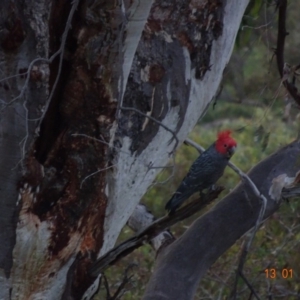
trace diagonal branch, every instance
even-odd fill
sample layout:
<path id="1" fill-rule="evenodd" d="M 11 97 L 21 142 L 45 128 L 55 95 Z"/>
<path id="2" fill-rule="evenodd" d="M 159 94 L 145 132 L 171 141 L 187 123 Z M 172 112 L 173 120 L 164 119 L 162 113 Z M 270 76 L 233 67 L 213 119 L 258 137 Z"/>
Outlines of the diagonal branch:
<path id="1" fill-rule="evenodd" d="M 136 233 L 138 233 L 152 224 L 156 220 L 153 214 L 149 211 L 145 205 L 140 203 L 136 207 L 133 213 L 127 222 L 127 226 Z M 164 230 L 153 238 L 154 239 L 151 239 L 150 243 L 153 249 L 158 253 L 163 248 L 171 243 L 175 240 L 175 238 L 169 230 Z"/>
<path id="2" fill-rule="evenodd" d="M 257 300 L 260 300 L 260 297 L 259 297 L 254 289 L 245 276 L 241 271 L 240 274 L 239 274 L 246 284 L 247 285 L 251 292 L 251 294 L 253 294 Z"/>
<path id="3" fill-rule="evenodd" d="M 97 276 L 105 269 L 109 266 L 115 264 L 118 260 L 127 255 L 144 244 L 150 241 L 161 232 L 178 222 L 191 216 L 202 209 L 207 205 L 217 198 L 224 188 L 220 187 L 212 191 L 208 194 L 200 201 L 197 199 L 193 201 L 189 204 L 178 210 L 171 216 L 167 215 L 155 221 L 149 226 L 133 237 L 127 240 L 111 250 L 103 256 L 96 261 L 88 272 L 93 276 Z"/>

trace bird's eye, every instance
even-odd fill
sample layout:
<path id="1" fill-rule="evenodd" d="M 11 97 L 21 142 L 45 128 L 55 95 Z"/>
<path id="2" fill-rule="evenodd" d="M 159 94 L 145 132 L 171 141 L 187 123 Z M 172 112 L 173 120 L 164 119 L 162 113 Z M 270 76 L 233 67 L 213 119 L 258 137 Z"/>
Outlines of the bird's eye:
<path id="1" fill-rule="evenodd" d="M 224 147 L 227 148 L 227 144 L 224 144 Z"/>

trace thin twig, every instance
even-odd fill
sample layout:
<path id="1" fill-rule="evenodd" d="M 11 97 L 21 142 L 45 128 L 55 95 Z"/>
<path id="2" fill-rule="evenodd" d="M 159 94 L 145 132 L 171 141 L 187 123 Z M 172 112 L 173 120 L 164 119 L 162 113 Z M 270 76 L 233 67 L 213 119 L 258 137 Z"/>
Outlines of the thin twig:
<path id="1" fill-rule="evenodd" d="M 231 263 L 231 269 L 227 271 L 227 275 L 225 279 L 223 280 L 221 288 L 220 287 L 219 292 L 218 299 L 216 300 L 221 300 L 223 297 L 223 293 L 225 286 L 228 288 L 229 288 L 229 283 L 227 282 L 231 279 L 230 278 L 234 272 L 235 267 L 234 266 L 237 260 L 237 257 L 236 259 L 235 257 L 234 262 Z"/>
<path id="2" fill-rule="evenodd" d="M 22 150 L 22 162 L 25 157 L 26 149 L 26 145 L 28 138 L 29 134 L 29 130 L 28 121 L 26 121 L 25 122 L 26 136 L 25 134 Z M 28 113 L 27 103 L 27 99 L 23 102 L 23 106 L 25 111 L 25 116 L 26 120 L 28 119 L 29 111 Z"/>
<path id="3" fill-rule="evenodd" d="M 103 276 L 100 276 L 104 279 L 103 282 L 106 292 L 106 300 L 107 300 L 111 299 L 110 290 L 107 278 L 105 274 L 104 273 L 100 274 Z"/>
<path id="4" fill-rule="evenodd" d="M 28 87 L 31 72 L 34 66 L 38 62 L 44 62 L 50 64 L 53 62 L 56 57 L 60 54 L 60 57 L 58 73 L 50 94 L 47 100 L 41 117 L 39 118 L 40 122 L 39 127 L 47 111 L 49 104 L 50 103 L 60 76 L 65 47 L 67 37 L 75 11 L 77 8 L 80 0 L 74 0 L 66 23 L 65 29 L 62 36 L 62 41 L 60 47 L 49 59 L 43 58 L 37 58 L 32 61 L 29 65 L 27 72 L 24 72 L 27 74 L 25 82 L 18 96 L 11 100 L 10 102 L 6 103 L 4 109 L 13 103 L 17 100 L 24 97 L 25 92 Z M 23 103 L 23 107 L 25 111 L 26 134 L 24 138 L 23 138 L 21 142 L 22 146 L 22 157 L 18 164 L 24 160 L 26 152 L 26 146 L 29 135 L 28 123 L 28 119 L 29 114 L 27 106 L 27 100 L 25 99 Z M 5 80 L 14 76 L 9 77 L 1 80 Z M 20 74 L 15 76 L 22 75 Z"/>
<path id="5" fill-rule="evenodd" d="M 128 20 L 126 16 L 126 11 L 125 6 L 123 0 L 121 0 L 120 6 L 121 6 L 122 15 L 122 19 L 121 28 L 119 34 L 118 42 L 119 44 L 118 58 L 120 65 L 123 59 L 124 60 L 123 44 L 125 28 L 128 22 Z M 118 101 L 116 113 L 117 120 L 120 116 L 120 111 L 121 113 L 120 107 L 122 107 L 124 98 L 124 83 L 125 85 L 124 78 L 124 70 L 121 66 L 120 83 L 120 88 L 118 97 Z"/>
<path id="6" fill-rule="evenodd" d="M 239 273 L 241 274 L 239 274 L 246 284 L 250 290 L 252 294 L 256 297 L 257 300 L 260 300 L 260 298 L 257 294 L 252 286 L 242 272 Z"/>
<path id="7" fill-rule="evenodd" d="M 232 287 L 232 292 L 231 290 L 230 298 L 228 299 L 235 300 L 236 300 L 237 292 L 238 278 L 239 276 L 242 272 L 243 267 L 246 259 L 247 253 L 248 255 L 247 243 L 244 241 L 242 248 L 242 249 L 238 265 L 237 269 L 234 283 Z"/>
<path id="8" fill-rule="evenodd" d="M 71 136 L 77 137 L 78 136 L 85 137 L 85 138 L 93 140 L 109 146 L 110 147 L 114 149 L 116 149 L 120 152 L 128 155 L 129 157 L 131 154 L 129 152 L 122 150 L 101 139 L 98 139 L 94 137 L 84 134 L 72 134 Z M 174 165 L 168 166 L 148 166 L 149 169 L 157 169 L 170 168 L 174 168 L 175 164 L 175 161 L 173 160 L 174 161 Z M 144 160 L 142 160 L 137 157 L 136 160 L 137 160 L 143 164 L 145 166 L 146 166 Z"/>
<path id="9" fill-rule="evenodd" d="M 98 170 L 88 175 L 81 181 L 80 188 L 81 189 L 84 182 L 89 178 L 101 172 L 109 169 L 114 167 L 116 165 L 112 165 L 107 167 L 106 167 Z"/>
<path id="10" fill-rule="evenodd" d="M 55 81 L 52 87 L 51 92 L 46 102 L 42 116 L 41 115 L 40 125 L 48 109 L 49 105 L 51 101 L 57 85 L 61 74 L 62 65 L 64 57 L 65 46 L 68 34 L 71 27 L 72 20 L 75 12 L 79 4 L 80 0 L 73 0 L 72 6 L 68 17 L 64 31 L 62 36 L 62 40 L 60 46 L 60 47 L 56 53 L 60 54 L 58 70 Z"/>
<path id="11" fill-rule="evenodd" d="M 5 77 L 5 78 L 0 79 L 0 83 L 8 80 L 11 79 L 21 76 L 27 75 L 28 74 L 28 70 L 25 72 L 21 73 Z"/>
<path id="12" fill-rule="evenodd" d="M 126 107 L 120 106 L 121 111 L 122 110 L 129 111 L 133 111 L 147 118 L 148 118 L 162 127 L 167 131 L 171 133 L 173 136 L 175 140 L 175 144 L 172 152 L 172 154 L 177 147 L 179 143 L 179 141 L 175 132 L 161 122 L 151 116 L 148 115 L 133 107 Z"/>
<path id="13" fill-rule="evenodd" d="M 172 158 L 172 162 L 174 163 L 170 166 L 166 166 L 165 168 L 170 168 L 170 167 L 172 168 L 172 172 L 171 173 L 169 177 L 168 175 L 168 178 L 162 181 L 154 181 L 151 185 L 151 186 L 160 185 L 166 184 L 168 182 L 174 177 L 175 171 L 175 156 L 173 153 Z M 153 166 L 152 168 L 154 168 Z"/>
<path id="14" fill-rule="evenodd" d="M 189 204 L 178 210 L 171 215 L 167 215 L 155 221 L 149 226 L 141 231 L 131 238 L 125 241 L 109 251 L 104 255 L 98 259 L 88 271 L 91 276 L 98 276 L 104 270 L 109 266 L 114 264 L 120 259 L 151 240 L 160 233 L 176 223 L 191 216 L 202 209 L 218 197 L 218 196 L 225 188 L 219 187 L 205 195 L 206 196 L 200 199 L 202 200 L 196 199 Z"/>
<path id="15" fill-rule="evenodd" d="M 60 58 L 59 67 L 58 73 L 50 95 L 48 99 L 42 116 L 40 119 L 44 119 L 43 118 L 47 110 L 49 103 L 51 100 L 58 81 L 61 71 L 62 64 L 66 41 L 69 30 L 71 28 L 71 24 L 74 13 L 78 6 L 80 0 L 74 0 L 68 18 L 62 37 L 62 41 L 59 49 L 49 58 L 37 58 L 30 62 L 27 72 L 10 76 L 5 78 L 0 81 L 2 81 L 19 76 L 26 74 L 26 79 L 24 84 L 19 95 L 6 104 L 6 107 L 10 105 L 18 99 L 23 98 L 25 92 L 28 86 L 30 78 L 30 74 L 34 66 L 37 62 L 43 62 L 49 64 L 51 64 L 58 55 L 61 54 Z"/>
<path id="16" fill-rule="evenodd" d="M 30 74 L 33 67 L 34 67 L 35 63 L 40 62 L 51 63 L 52 61 L 52 57 L 54 56 L 53 60 L 59 53 L 55 53 L 50 59 L 42 58 L 37 58 L 30 62 L 32 63 L 29 64 L 28 71 L 25 73 L 27 74 L 24 85 L 23 86 L 18 96 L 17 96 L 10 101 L 5 104 L 5 108 L 9 106 L 17 100 L 24 97 L 24 94 L 28 86 L 30 78 Z M 13 77 L 13 76 L 9 76 L 11 77 L 4 78 L 3 80 Z M 18 76 L 19 75 L 14 75 L 14 76 Z"/>
<path id="17" fill-rule="evenodd" d="M 136 264 L 132 263 L 126 268 L 124 276 L 122 281 L 120 285 L 119 286 L 111 299 L 112 300 L 121 299 L 121 297 L 124 293 L 125 291 L 125 287 L 130 281 L 133 276 L 133 275 L 128 276 L 129 270 L 137 266 Z"/>

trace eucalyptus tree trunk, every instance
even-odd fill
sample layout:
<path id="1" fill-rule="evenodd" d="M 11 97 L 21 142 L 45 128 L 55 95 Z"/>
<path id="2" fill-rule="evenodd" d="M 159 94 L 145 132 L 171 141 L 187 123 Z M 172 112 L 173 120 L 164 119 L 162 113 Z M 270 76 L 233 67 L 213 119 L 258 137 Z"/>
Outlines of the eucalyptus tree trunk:
<path id="1" fill-rule="evenodd" d="M 10 0 L 1 2 L 0 15 L 0 194 L 0 299 L 91 299 L 99 281 L 86 272 L 95 259 L 113 247 L 120 231 L 159 171 L 166 163 L 206 110 L 214 96 L 231 53 L 242 16 L 248 0 L 209 1 L 183 0 L 164 1 L 136 0 L 131 1 L 63 0 Z"/>

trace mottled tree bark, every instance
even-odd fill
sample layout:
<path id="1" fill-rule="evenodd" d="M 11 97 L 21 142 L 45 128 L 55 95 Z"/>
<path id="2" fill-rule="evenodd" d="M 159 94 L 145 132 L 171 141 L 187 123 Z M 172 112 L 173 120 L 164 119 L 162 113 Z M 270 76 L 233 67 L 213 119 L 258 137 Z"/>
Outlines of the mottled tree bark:
<path id="1" fill-rule="evenodd" d="M 1 2 L 0 13 L 0 197 L 0 299 L 89 299 L 96 288 L 95 278 L 89 277 L 86 271 L 96 257 L 105 253 L 113 246 L 120 231 L 160 169 L 154 167 L 165 165 L 177 144 L 175 133 L 180 144 L 204 113 L 214 96 L 231 53 L 239 24 L 248 1 L 140 0 L 129 1 L 81 0 L 70 1 L 64 0 L 10 0 Z M 145 116 L 152 117 L 168 127 L 169 131 Z M 133 107 L 140 112 L 129 110 Z"/>

